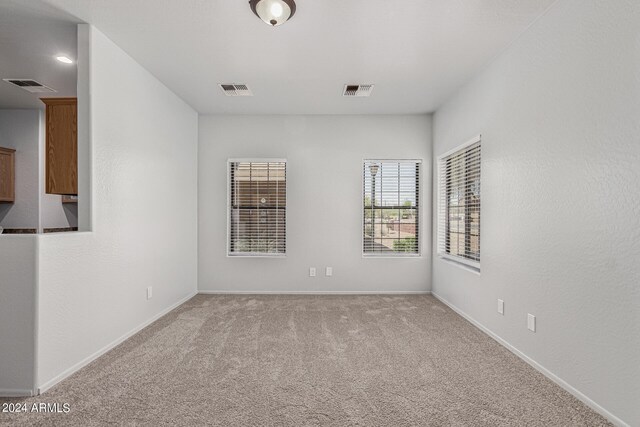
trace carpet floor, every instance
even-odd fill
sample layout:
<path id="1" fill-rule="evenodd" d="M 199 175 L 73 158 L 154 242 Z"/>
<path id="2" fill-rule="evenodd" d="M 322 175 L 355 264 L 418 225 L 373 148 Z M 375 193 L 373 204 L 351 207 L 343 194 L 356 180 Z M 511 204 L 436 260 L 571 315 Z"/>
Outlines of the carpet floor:
<path id="1" fill-rule="evenodd" d="M 70 412 L 49 414 L 34 413 L 0 414 L 1 425 L 60 425 L 242 426 L 603 426 L 607 421 L 431 296 L 220 296 L 198 295 L 39 397 L 1 400 L 13 403 L 69 403 Z"/>

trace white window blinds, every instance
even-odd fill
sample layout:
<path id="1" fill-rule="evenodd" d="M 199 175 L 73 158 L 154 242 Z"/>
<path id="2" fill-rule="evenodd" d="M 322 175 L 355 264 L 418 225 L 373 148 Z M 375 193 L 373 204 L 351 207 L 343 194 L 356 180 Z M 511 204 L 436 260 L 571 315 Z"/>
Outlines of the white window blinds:
<path id="1" fill-rule="evenodd" d="M 228 251 L 229 255 L 259 256 L 264 255 L 284 255 L 286 251 L 286 161 L 282 160 L 274 161 L 233 161 L 229 162 L 230 183 L 229 194 L 229 234 Z"/>
<path id="2" fill-rule="evenodd" d="M 420 251 L 419 237 L 420 217 L 419 183 L 420 161 L 414 160 L 365 160 L 363 167 L 363 250 L 364 256 L 387 255 L 419 255 Z"/>
<path id="3" fill-rule="evenodd" d="M 481 146 L 479 136 L 463 146 L 443 156 L 438 159 L 438 254 L 443 257 L 450 258 L 479 269 L 480 265 L 480 217 L 481 199 L 480 194 L 481 184 Z"/>

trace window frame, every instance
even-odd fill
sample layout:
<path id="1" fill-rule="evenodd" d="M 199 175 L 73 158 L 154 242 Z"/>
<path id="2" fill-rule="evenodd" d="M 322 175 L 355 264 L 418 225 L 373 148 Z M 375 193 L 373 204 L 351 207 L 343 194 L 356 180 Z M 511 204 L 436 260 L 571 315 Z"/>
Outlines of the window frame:
<path id="1" fill-rule="evenodd" d="M 439 258 L 443 260 L 457 264 L 462 267 L 478 274 L 481 272 L 481 258 L 477 261 L 460 256 L 452 255 L 441 251 L 442 244 L 441 240 L 441 232 L 440 228 L 444 221 L 444 226 L 448 228 L 448 223 L 447 219 L 441 220 L 441 203 L 443 199 L 441 191 L 446 191 L 446 184 L 442 186 L 443 174 L 442 168 L 448 157 L 465 150 L 469 147 L 475 144 L 482 144 L 482 136 L 479 134 L 468 141 L 452 149 L 437 157 L 437 199 L 436 220 L 437 230 L 436 251 Z M 482 236 L 482 228 L 480 225 L 482 221 L 482 206 L 480 203 L 480 215 L 478 235 L 479 241 L 479 248 L 481 248 Z M 448 205 L 443 208 L 448 216 Z M 480 167 L 482 170 L 482 158 L 480 155 Z M 480 172 L 480 182 L 482 182 L 482 172 Z M 482 201 L 482 194 L 480 191 L 480 201 Z M 446 229 L 442 234 L 446 237 Z"/>
<path id="2" fill-rule="evenodd" d="M 226 191 L 227 195 L 226 212 L 227 210 L 227 221 L 226 258 L 286 258 L 288 249 L 287 242 L 287 229 L 288 223 L 287 219 L 288 195 L 287 159 L 283 158 L 228 158 L 226 163 L 227 185 Z M 230 252 L 231 244 L 231 211 L 232 207 L 231 194 L 231 167 L 232 163 L 241 163 L 239 162 L 254 163 L 285 163 L 285 197 L 287 197 L 287 203 L 285 207 L 285 249 L 284 253 L 275 253 L 259 252 L 255 253 L 249 252 Z"/>
<path id="3" fill-rule="evenodd" d="M 384 159 L 378 158 L 363 158 L 360 165 L 361 167 L 361 191 L 360 195 L 361 199 L 361 226 L 360 230 L 361 236 L 360 243 L 362 258 L 373 259 L 400 259 L 423 258 L 423 253 L 422 231 L 423 227 L 423 210 L 422 212 L 423 199 L 421 190 L 423 186 L 423 160 L 414 158 L 396 159 L 388 158 Z M 416 233 L 418 253 L 402 252 L 387 252 L 373 253 L 364 251 L 364 239 L 365 217 L 366 209 L 364 195 L 365 182 L 364 165 L 369 162 L 386 162 L 390 163 L 399 162 L 415 162 L 418 166 L 418 174 L 416 195 L 418 201 L 416 205 L 418 221 L 417 233 Z"/>

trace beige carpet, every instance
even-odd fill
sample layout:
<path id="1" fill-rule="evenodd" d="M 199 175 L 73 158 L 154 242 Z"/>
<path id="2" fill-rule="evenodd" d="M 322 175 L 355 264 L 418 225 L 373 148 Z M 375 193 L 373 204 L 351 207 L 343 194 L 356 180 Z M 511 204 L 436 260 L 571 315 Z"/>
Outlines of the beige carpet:
<path id="1" fill-rule="evenodd" d="M 70 403 L 69 414 L 0 414 L 0 424 L 59 425 L 146 425 L 293 426 L 584 426 L 609 425 L 606 421 L 431 296 L 207 296 L 200 294 L 40 397 L 9 400 L 15 402 Z"/>

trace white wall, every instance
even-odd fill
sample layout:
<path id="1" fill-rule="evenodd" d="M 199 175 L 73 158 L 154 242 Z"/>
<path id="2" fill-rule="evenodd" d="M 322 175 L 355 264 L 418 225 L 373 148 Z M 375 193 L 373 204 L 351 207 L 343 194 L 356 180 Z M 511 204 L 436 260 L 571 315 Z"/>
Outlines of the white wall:
<path id="1" fill-rule="evenodd" d="M 434 158 L 481 132 L 482 136 L 482 272 L 481 277 L 435 257 L 433 261 L 433 291 L 567 383 L 614 417 L 632 425 L 640 425 L 640 292 L 640 120 L 640 3 L 620 0 L 606 2 L 562 0 L 484 71 L 434 115 Z M 526 329 L 527 312 L 537 316 L 537 333 L 530 333 Z M 496 314 L 496 298 L 505 299 L 505 317 Z"/>
<path id="2" fill-rule="evenodd" d="M 181 100 L 96 29 L 91 29 L 89 37 L 91 51 L 90 80 L 92 195 L 93 232 L 65 233 L 39 236 L 39 286 L 38 383 L 43 391 L 101 352 L 196 292 L 197 284 L 197 114 Z M 153 299 L 146 300 L 146 289 L 153 285 Z"/>
<path id="3" fill-rule="evenodd" d="M 36 252 L 37 247 L 35 235 L 26 236 L 16 235 L 0 235 L 0 396 L 30 396 L 34 388 L 34 363 L 35 349 L 34 330 L 35 326 Z"/>
<path id="4" fill-rule="evenodd" d="M 91 210 L 92 203 L 91 190 L 93 182 L 93 178 L 91 173 L 92 161 L 91 138 L 91 84 L 90 80 L 91 60 L 91 27 L 87 25 L 79 25 L 77 33 L 77 90 L 78 150 L 78 201 L 76 207 L 78 231 L 91 231 L 93 218 Z"/>
<path id="5" fill-rule="evenodd" d="M 37 229 L 39 225 L 38 213 L 39 169 L 38 151 L 39 137 L 39 110 L 0 110 L 0 147 L 16 149 L 15 157 L 16 197 L 15 204 L 0 203 L 0 226 L 7 228 L 28 228 Z"/>
<path id="6" fill-rule="evenodd" d="M 422 211 L 422 242 L 423 254 L 422 258 L 376 259 L 362 257 L 362 162 L 364 158 L 423 159 L 422 182 L 423 200 L 430 201 L 431 171 L 431 117 L 426 115 L 402 116 L 274 116 L 200 116 L 199 148 L 199 290 L 204 291 L 253 292 L 397 292 L 430 290 L 430 206 L 428 201 Z M 287 258 L 249 258 L 227 257 L 227 162 L 229 158 L 287 158 Z M 324 277 L 324 266 L 333 266 L 333 277 Z M 318 277 L 307 277 L 310 265 L 318 269 Z"/>

